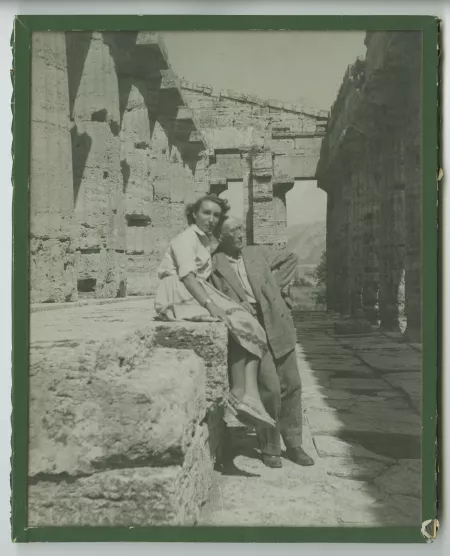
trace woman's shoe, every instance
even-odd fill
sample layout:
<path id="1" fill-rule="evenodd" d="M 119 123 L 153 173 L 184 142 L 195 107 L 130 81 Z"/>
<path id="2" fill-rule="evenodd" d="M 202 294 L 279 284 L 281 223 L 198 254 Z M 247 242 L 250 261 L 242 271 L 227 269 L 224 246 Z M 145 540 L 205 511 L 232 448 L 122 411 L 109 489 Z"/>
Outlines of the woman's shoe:
<path id="1" fill-rule="evenodd" d="M 228 403 L 233 411 L 234 411 L 237 416 L 237 408 L 239 407 L 240 403 L 240 399 L 235 396 L 232 392 L 230 392 L 228 398 Z"/>
<path id="2" fill-rule="evenodd" d="M 265 410 L 261 402 L 260 402 L 245 395 L 236 409 L 238 419 L 242 421 L 250 421 L 255 426 L 267 428 L 275 428 L 275 422 Z"/>
<path id="3" fill-rule="evenodd" d="M 228 428 L 246 428 L 249 426 L 238 419 L 236 410 L 235 410 L 228 401 L 225 407 L 223 419 L 225 423 Z"/>

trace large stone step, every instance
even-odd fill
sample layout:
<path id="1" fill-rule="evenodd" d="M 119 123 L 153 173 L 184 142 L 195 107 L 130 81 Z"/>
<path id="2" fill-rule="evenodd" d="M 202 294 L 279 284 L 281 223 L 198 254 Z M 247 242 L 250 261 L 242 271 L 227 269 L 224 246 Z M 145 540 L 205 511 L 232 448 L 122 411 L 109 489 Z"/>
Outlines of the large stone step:
<path id="1" fill-rule="evenodd" d="M 202 325 L 191 323 L 155 323 L 106 340 L 86 340 L 79 342 L 57 341 L 53 344 L 36 342 L 32 348 L 30 360 L 30 394 L 29 525 L 115 525 L 191 524 L 196 522 L 200 506 L 206 501 L 221 433 L 220 421 L 225 395 L 228 390 L 226 328 L 219 324 Z"/>

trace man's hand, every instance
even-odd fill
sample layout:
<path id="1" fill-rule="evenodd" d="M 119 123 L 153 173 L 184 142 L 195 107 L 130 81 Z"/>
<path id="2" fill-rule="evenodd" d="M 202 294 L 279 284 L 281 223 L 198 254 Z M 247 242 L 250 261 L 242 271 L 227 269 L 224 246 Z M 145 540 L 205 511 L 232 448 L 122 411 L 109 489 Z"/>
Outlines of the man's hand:
<path id="1" fill-rule="evenodd" d="M 241 303 L 241 306 L 251 314 L 251 315 L 256 316 L 256 312 L 254 308 L 248 301 L 245 301 Z"/>

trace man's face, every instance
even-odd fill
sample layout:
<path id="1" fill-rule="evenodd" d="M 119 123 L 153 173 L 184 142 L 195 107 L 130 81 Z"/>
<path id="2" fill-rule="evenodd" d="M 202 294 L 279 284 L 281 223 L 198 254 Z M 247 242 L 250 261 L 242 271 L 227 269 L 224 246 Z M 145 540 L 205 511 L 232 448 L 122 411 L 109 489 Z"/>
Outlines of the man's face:
<path id="1" fill-rule="evenodd" d="M 244 234 L 243 227 L 241 222 L 235 222 L 228 224 L 224 224 L 221 236 L 221 243 L 226 246 L 231 247 L 237 249 L 241 249 L 244 245 Z"/>

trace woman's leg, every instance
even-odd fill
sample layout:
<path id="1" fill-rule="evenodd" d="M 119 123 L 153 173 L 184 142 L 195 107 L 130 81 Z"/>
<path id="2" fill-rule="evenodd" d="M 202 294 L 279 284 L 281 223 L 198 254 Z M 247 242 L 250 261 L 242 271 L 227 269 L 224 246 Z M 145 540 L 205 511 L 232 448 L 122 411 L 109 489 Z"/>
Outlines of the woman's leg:
<path id="1" fill-rule="evenodd" d="M 235 397 L 241 400 L 244 395 L 246 387 L 245 382 L 245 370 L 246 356 L 247 352 L 243 349 L 241 345 L 234 340 L 230 334 L 229 339 L 229 361 L 230 369 L 231 391 Z"/>
<path id="2" fill-rule="evenodd" d="M 245 388 L 245 394 L 255 400 L 261 401 L 258 385 L 258 378 L 259 366 L 260 360 L 248 353 L 245 364 L 244 380 Z"/>

